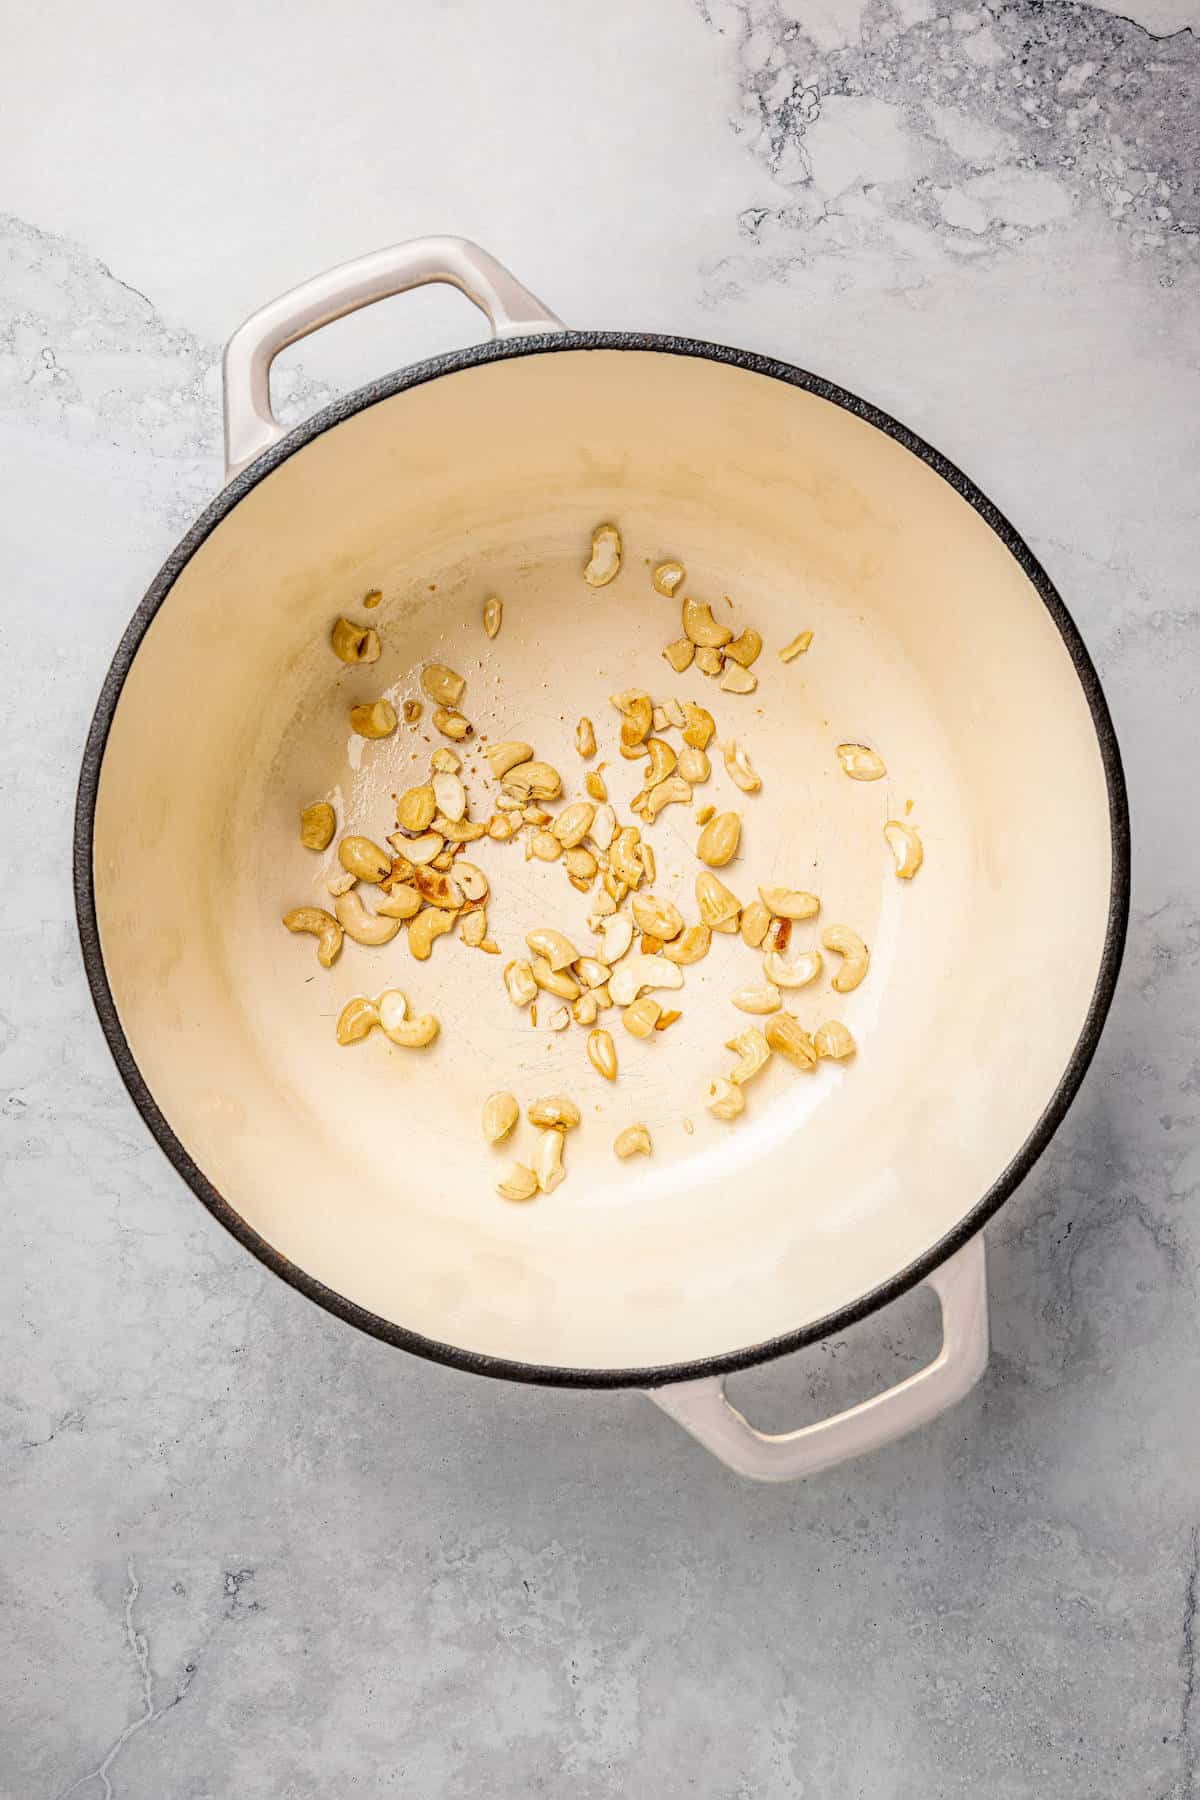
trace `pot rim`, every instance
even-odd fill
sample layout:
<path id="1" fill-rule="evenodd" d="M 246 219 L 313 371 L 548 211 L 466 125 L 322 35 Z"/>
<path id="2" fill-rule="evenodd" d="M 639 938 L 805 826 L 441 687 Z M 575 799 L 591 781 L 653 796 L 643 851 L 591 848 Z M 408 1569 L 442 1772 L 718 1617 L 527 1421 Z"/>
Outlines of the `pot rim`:
<path id="1" fill-rule="evenodd" d="M 407 366 L 341 397 L 256 457 L 214 498 L 160 569 L 123 634 L 103 683 L 86 741 L 77 793 L 74 829 L 74 891 L 83 962 L 96 1011 L 119 1073 L 139 1113 L 171 1163 L 216 1220 L 273 1273 L 334 1316 L 383 1342 L 463 1371 L 530 1384 L 593 1389 L 646 1388 L 728 1374 L 806 1347 L 863 1319 L 918 1285 L 983 1227 L 1034 1166 L 1065 1116 L 1093 1057 L 1114 994 L 1126 938 L 1131 886 L 1130 829 L 1126 785 L 1118 742 L 1099 676 L 1071 614 L 1043 567 L 1005 516 L 958 467 L 892 416 L 821 376 L 775 358 L 682 336 L 604 331 L 556 331 L 488 341 Z M 1010 552 L 1039 595 L 1064 642 L 1089 706 L 1107 784 L 1112 857 L 1108 921 L 1097 977 L 1082 1029 L 1058 1084 L 1018 1152 L 956 1226 L 920 1257 L 857 1300 L 793 1331 L 732 1351 L 679 1364 L 627 1369 L 591 1369 L 535 1364 L 458 1348 L 393 1323 L 335 1292 L 285 1257 L 251 1227 L 197 1167 L 159 1109 L 137 1063 L 120 1021 L 104 964 L 93 882 L 95 813 L 104 751 L 122 689 L 143 637 L 189 560 L 245 495 L 315 438 L 376 403 L 440 377 L 508 358 L 595 350 L 614 350 L 675 355 L 724 364 L 779 381 L 847 410 L 917 456 L 974 509 Z"/>

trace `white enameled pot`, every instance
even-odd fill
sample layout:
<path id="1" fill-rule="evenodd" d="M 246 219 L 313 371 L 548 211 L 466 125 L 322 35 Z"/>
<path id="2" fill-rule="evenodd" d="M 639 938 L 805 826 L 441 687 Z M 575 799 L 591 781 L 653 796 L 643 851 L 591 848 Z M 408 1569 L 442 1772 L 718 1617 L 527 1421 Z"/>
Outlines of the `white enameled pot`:
<path id="1" fill-rule="evenodd" d="M 251 317 L 228 344 L 225 397 L 228 482 L 149 589 L 120 646 L 99 702 L 81 776 L 75 861 L 80 928 L 93 995 L 121 1073 L 150 1128 L 201 1201 L 270 1268 L 345 1320 L 398 1346 L 478 1372 L 537 1383 L 641 1387 L 721 1458 L 748 1476 L 783 1480 L 858 1453 L 927 1420 L 967 1392 L 988 1358 L 982 1225 L 1029 1169 L 1066 1111 L 1094 1049 L 1118 974 L 1128 900 L 1128 830 L 1118 749 L 1094 669 L 1058 594 L 1016 533 L 965 477 L 891 418 L 797 367 L 686 339 L 567 331 L 489 255 L 460 239 L 402 244 L 320 277 Z M 584 713 L 611 735 L 610 691 L 631 685 L 701 699 L 750 750 L 763 792 L 743 802 L 717 759 L 708 797 L 743 806 L 743 850 L 724 875 L 745 900 L 760 881 L 810 887 L 873 947 L 870 976 L 853 996 L 796 995 L 802 1018 L 840 1013 L 860 1044 L 856 1060 L 803 1078 L 775 1058 L 734 1129 L 709 1117 L 703 1096 L 741 1019 L 728 1002 L 757 960 L 734 938 L 687 971 L 683 1022 L 649 1046 L 618 1038 L 623 1073 L 611 1087 L 588 1066 L 579 1029 L 551 1038 L 506 1000 L 499 972 L 534 923 L 586 937 L 587 900 L 513 844 L 474 846 L 494 886 L 489 924 L 505 955 L 493 960 L 446 938 L 427 962 L 349 943 L 330 972 L 279 925 L 286 907 L 325 899 L 326 862 L 298 844 L 297 809 L 328 795 L 344 830 L 390 831 L 393 794 L 425 774 L 429 725 L 369 743 L 347 728 L 352 701 L 410 694 L 429 659 L 460 669 L 478 733 L 528 739 L 582 791 L 573 724 Z M 791 1435 L 761 1435 L 723 1397 L 726 1374 L 837 1332 L 922 1280 L 938 1292 L 944 1345 L 930 1367 L 863 1405 Z M 282 347 L 355 308 L 427 282 L 452 282 L 488 315 L 492 341 L 386 377 L 287 433 L 271 413 L 268 370 Z M 662 662 L 677 609 L 652 591 L 647 563 L 680 555 L 698 596 L 729 596 L 765 639 L 757 695 L 737 698 Z M 586 1121 L 568 1140 L 569 1181 L 535 1205 L 504 1204 L 478 1122 L 484 1095 L 570 1091 Z M 335 1045 L 333 1023 L 347 996 L 395 984 L 443 1023 L 430 1050 Z M 687 808 L 671 807 L 653 828 L 659 889 L 691 899 L 697 831 Z M 330 620 L 342 611 L 378 622 L 385 654 L 375 666 L 344 668 L 329 652 Z M 592 525 L 612 516 L 625 536 L 623 573 L 599 593 L 580 579 Z M 911 804 L 926 850 L 917 879 L 898 882 L 880 827 Z M 840 740 L 868 741 L 886 758 L 885 781 L 847 781 L 833 752 Z M 652 1159 L 616 1162 L 612 1135 L 636 1118 L 653 1131 Z M 637 766 L 609 757 L 619 808 L 640 784 Z M 488 593 L 504 597 L 504 627 L 490 643 L 479 620 Z M 785 667 L 775 650 L 808 627 L 810 654 Z M 357 605 L 376 586 L 386 599 L 373 616 Z"/>

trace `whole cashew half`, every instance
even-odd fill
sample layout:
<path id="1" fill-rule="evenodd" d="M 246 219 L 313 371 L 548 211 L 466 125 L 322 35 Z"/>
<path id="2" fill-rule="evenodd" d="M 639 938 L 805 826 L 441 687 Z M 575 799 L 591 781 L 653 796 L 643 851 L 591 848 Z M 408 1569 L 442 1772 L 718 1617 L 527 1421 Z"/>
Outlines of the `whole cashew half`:
<path id="1" fill-rule="evenodd" d="M 401 920 L 372 913 L 365 907 L 357 891 L 353 889 L 335 899 L 337 919 L 345 933 L 354 941 L 367 946 L 379 946 L 390 942 L 400 929 Z"/>
<path id="2" fill-rule="evenodd" d="M 329 968 L 336 959 L 341 949 L 343 940 L 343 927 L 336 918 L 324 909 L 313 905 L 307 905 L 295 908 L 284 914 L 282 921 L 290 932 L 312 934 L 318 938 L 317 959 L 322 967 Z"/>
<path id="3" fill-rule="evenodd" d="M 435 1015 L 425 1014 L 409 1019 L 408 1014 L 408 1000 L 400 990 L 386 990 L 376 997 L 375 1005 L 378 1011 L 380 1027 L 391 1042 L 403 1048 L 425 1047 L 437 1037 L 441 1024 Z"/>

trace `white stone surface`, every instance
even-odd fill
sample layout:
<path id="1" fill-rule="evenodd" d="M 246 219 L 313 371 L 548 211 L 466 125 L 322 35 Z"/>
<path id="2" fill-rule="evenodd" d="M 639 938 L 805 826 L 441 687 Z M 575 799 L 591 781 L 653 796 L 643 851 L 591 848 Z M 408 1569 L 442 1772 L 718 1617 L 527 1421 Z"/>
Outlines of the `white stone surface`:
<path id="1" fill-rule="evenodd" d="M 789 1797 L 1186 1800 L 1200 1792 L 1196 1619 L 1200 1560 L 1200 1227 L 1196 524 L 1200 53 L 1194 4 L 1146 0 L 1132 20 L 1078 5 L 942 8 L 943 0 L 454 3 L 210 6 L 119 0 L 114 8 L 22 7 L 0 74 L 0 165 L 5 171 L 0 381 L 5 995 L 0 1008 L 0 1446 L 0 1794 L 7 1800 L 321 1800 L 353 1794 Z M 572 323 L 679 330 L 769 351 L 818 369 L 893 410 L 967 468 L 1023 530 L 1065 592 L 1104 674 L 1128 763 L 1137 843 L 1134 912 L 1126 971 L 1103 1047 L 1064 1131 L 991 1231 L 995 1354 L 973 1399 L 922 1436 L 799 1489 L 755 1491 L 728 1477 L 641 1399 L 497 1387 L 406 1358 L 339 1326 L 257 1267 L 204 1213 L 151 1144 L 110 1065 L 80 973 L 69 887 L 70 802 L 86 723 L 115 641 L 155 568 L 219 481 L 217 347 L 248 309 L 310 272 L 377 244 L 437 229 L 477 236 Z M 913 1366 L 929 1348 L 931 1321 L 916 1301 L 843 1339 L 732 1385 L 768 1423 L 792 1424 Z M 336 328 L 288 359 L 284 385 L 295 416 L 342 387 L 476 331 L 453 296 L 427 293 Z"/>

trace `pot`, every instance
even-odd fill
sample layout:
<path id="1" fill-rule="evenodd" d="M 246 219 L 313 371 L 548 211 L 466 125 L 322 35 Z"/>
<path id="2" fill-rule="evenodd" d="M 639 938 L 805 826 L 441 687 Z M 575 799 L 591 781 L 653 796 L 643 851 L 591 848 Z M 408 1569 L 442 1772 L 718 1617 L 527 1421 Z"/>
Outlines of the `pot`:
<path id="1" fill-rule="evenodd" d="M 639 1387 L 742 1474 L 781 1480 L 857 1454 L 930 1418 L 967 1392 L 988 1359 L 983 1225 L 1028 1172 L 1062 1119 L 1094 1051 L 1118 973 L 1130 890 L 1127 808 L 1117 743 L 1096 672 L 1059 594 L 1010 524 L 964 475 L 897 421 L 817 375 L 767 358 L 684 338 L 567 330 L 495 260 L 463 239 L 431 239 L 395 247 L 319 277 L 251 317 L 231 339 L 224 364 L 228 482 L 152 583 L 115 655 L 91 726 L 78 792 L 75 884 L 84 957 L 100 1021 L 135 1105 L 196 1197 L 267 1267 L 346 1322 L 403 1349 L 485 1375 L 572 1387 Z M 390 831 L 392 793 L 420 778 L 436 735 L 426 722 L 371 743 L 347 728 L 351 703 L 410 693 L 429 659 L 469 675 L 467 709 L 481 735 L 528 739 L 582 791 L 573 724 L 584 713 L 611 736 L 610 690 L 635 685 L 701 700 L 748 749 L 764 788 L 747 799 L 742 854 L 723 874 L 745 901 L 759 882 L 812 888 L 872 946 L 869 978 L 836 1006 L 858 1041 L 857 1058 L 801 1076 L 774 1060 L 735 1127 L 709 1116 L 703 1096 L 743 1018 L 728 1006 L 758 960 L 734 937 L 689 971 L 681 1025 L 647 1045 L 617 1035 L 622 1074 L 612 1087 L 588 1066 L 578 1028 L 551 1038 L 505 999 L 500 970 L 533 923 L 583 932 L 588 902 L 514 844 L 485 844 L 499 959 L 441 942 L 428 962 L 350 943 L 329 972 L 279 922 L 285 908 L 324 898 L 329 863 L 298 843 L 298 809 L 327 795 L 343 831 Z M 923 1281 L 939 1295 L 944 1344 L 932 1365 L 863 1405 L 792 1434 L 762 1435 L 724 1399 L 725 1376 L 840 1331 Z M 355 308 L 428 282 L 453 283 L 488 316 L 492 341 L 388 375 L 287 432 L 272 413 L 268 370 L 282 347 Z M 706 598 L 728 594 L 765 639 L 756 696 L 735 696 L 662 663 L 678 607 L 652 590 L 647 563 L 679 555 Z M 484 1095 L 570 1091 L 586 1120 L 567 1142 L 568 1182 L 529 1207 L 501 1202 L 478 1120 Z M 442 1022 L 438 1042 L 422 1052 L 335 1043 L 334 1021 L 347 996 L 396 983 Z M 697 866 L 692 809 L 674 806 L 654 826 L 659 888 L 689 896 Z M 385 648 L 378 664 L 345 667 L 330 654 L 330 625 L 339 613 L 377 621 Z M 594 523 L 620 521 L 626 566 L 598 591 L 580 579 Z M 897 880 L 881 826 L 895 816 L 919 826 L 926 860 L 913 881 Z M 833 752 L 839 740 L 878 747 L 887 779 L 847 781 Z M 656 1154 L 632 1164 L 612 1157 L 612 1134 L 635 1119 L 651 1125 Z M 483 637 L 480 608 L 494 592 L 506 608 L 496 641 Z M 810 653 L 785 666 L 775 652 L 804 628 L 815 632 Z M 627 805 L 637 766 L 612 758 L 608 776 Z"/>

